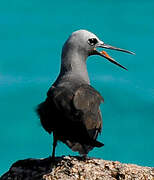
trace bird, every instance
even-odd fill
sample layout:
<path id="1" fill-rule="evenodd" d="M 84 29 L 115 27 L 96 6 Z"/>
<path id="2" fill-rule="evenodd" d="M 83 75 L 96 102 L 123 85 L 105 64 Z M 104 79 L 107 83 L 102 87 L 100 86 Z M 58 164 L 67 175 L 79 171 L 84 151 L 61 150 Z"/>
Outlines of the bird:
<path id="1" fill-rule="evenodd" d="M 102 41 L 93 33 L 87 30 L 82 29 L 74 32 L 70 35 L 64 44 L 62 49 L 61 58 L 61 62 L 60 73 L 55 81 L 48 90 L 46 99 L 41 103 L 37 106 L 37 112 L 39 116 L 42 127 L 50 134 L 53 133 L 53 140 L 52 159 L 55 160 L 55 153 L 57 141 L 61 141 L 74 151 L 78 152 L 82 157 L 86 157 L 91 150 L 96 147 L 101 148 L 104 144 L 97 140 L 98 134 L 102 133 L 102 116 L 100 108 L 100 104 L 105 101 L 102 96 L 96 89 L 91 86 L 90 81 L 88 74 L 86 62 L 89 56 L 98 55 L 104 58 L 126 70 L 127 69 L 108 55 L 106 51 L 99 51 L 98 48 L 106 49 L 110 49 L 120 51 L 127 53 L 134 54 L 133 52 L 106 44 Z"/>

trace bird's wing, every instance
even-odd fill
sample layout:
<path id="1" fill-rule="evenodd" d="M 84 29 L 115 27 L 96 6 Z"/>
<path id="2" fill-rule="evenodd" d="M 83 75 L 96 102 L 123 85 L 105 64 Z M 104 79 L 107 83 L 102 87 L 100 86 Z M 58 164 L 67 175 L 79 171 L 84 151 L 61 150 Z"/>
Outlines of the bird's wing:
<path id="1" fill-rule="evenodd" d="M 94 139 L 94 132 L 95 134 L 97 129 L 97 132 L 100 132 L 102 128 L 102 119 L 100 109 L 100 103 L 104 101 L 103 97 L 101 96 L 99 92 L 96 91 L 92 86 L 88 85 L 82 85 L 81 87 L 76 90 L 75 95 L 73 99 L 73 102 L 75 109 L 81 111 L 83 115 L 82 118 L 82 120 L 85 126 L 89 133 L 89 135 L 93 137 Z"/>
<path id="2" fill-rule="evenodd" d="M 103 99 L 99 93 L 95 89 L 88 85 L 81 85 L 75 88 L 57 87 L 51 87 L 48 92 L 46 101 L 39 106 L 37 111 L 40 117 L 41 123 L 45 130 L 50 133 L 53 131 L 57 131 L 61 137 L 63 137 L 74 138 L 78 141 L 83 141 L 86 143 L 86 139 L 90 141 L 90 139 L 96 140 L 98 134 L 101 130 L 102 126 L 102 120 L 100 111 L 99 106 Z M 94 146 L 102 146 L 102 144 L 91 142 L 95 144 Z M 83 140 L 81 138 L 76 136 L 81 136 L 80 133 L 86 138 Z"/>

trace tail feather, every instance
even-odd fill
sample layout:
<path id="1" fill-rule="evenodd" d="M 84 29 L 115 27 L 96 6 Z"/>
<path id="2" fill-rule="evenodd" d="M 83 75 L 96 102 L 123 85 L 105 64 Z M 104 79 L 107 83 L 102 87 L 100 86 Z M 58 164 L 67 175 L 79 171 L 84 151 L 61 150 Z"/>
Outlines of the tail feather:
<path id="1" fill-rule="evenodd" d="M 77 142 L 72 142 L 68 140 L 64 142 L 64 143 L 74 151 L 78 151 L 81 155 L 88 154 L 88 152 L 94 148 L 95 147 L 100 147 L 104 146 L 104 144 L 95 140 L 94 139 L 91 143 L 87 145 L 88 144 L 81 144 Z"/>
<path id="2" fill-rule="evenodd" d="M 104 146 L 104 144 L 100 142 L 95 140 L 96 141 L 93 141 L 91 145 L 95 147 L 100 147 Z"/>

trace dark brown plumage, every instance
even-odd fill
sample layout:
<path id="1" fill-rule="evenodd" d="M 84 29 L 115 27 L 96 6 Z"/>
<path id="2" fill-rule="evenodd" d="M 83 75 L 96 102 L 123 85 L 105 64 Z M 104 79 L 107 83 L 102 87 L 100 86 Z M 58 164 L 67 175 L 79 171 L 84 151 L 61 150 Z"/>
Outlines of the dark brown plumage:
<path id="1" fill-rule="evenodd" d="M 54 146 L 56 146 L 57 139 L 68 145 L 73 151 L 78 151 L 82 154 L 86 155 L 93 147 L 100 147 L 104 145 L 96 140 L 99 132 L 101 132 L 102 126 L 102 122 L 101 115 L 99 107 L 100 104 L 103 99 L 99 93 L 93 88 L 89 85 L 85 84 L 80 84 L 70 88 L 62 87 L 56 87 L 52 86 L 49 90 L 47 94 L 47 99 L 43 103 L 39 105 L 38 110 L 37 110 L 40 117 L 41 123 L 44 129 L 49 133 L 53 132 L 54 136 Z M 53 156 L 54 158 L 54 153 Z"/>

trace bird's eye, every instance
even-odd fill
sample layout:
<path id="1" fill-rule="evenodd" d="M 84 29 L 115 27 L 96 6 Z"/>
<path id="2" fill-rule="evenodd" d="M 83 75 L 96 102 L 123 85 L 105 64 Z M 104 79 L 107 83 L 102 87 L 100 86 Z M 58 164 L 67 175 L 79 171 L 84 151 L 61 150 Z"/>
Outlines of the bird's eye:
<path id="1" fill-rule="evenodd" d="M 93 46 L 99 41 L 95 38 L 90 38 L 92 39 L 88 39 L 88 44 L 92 46 Z"/>

